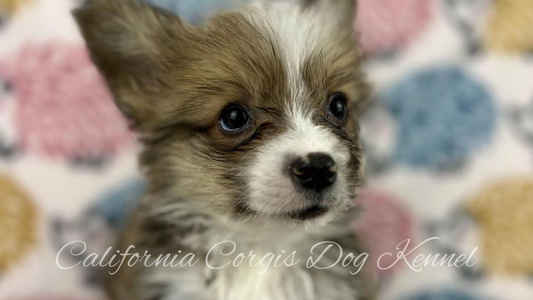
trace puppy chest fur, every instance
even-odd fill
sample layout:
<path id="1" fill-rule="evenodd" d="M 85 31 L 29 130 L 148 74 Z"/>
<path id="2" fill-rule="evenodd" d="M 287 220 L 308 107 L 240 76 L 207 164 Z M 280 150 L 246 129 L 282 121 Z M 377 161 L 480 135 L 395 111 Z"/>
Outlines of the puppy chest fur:
<path id="1" fill-rule="evenodd" d="M 208 250 L 195 252 L 201 259 L 195 267 L 184 270 L 176 270 L 172 268 L 163 268 L 148 270 L 141 272 L 146 279 L 140 292 L 143 299 L 259 299 L 263 300 L 278 299 L 310 300 L 315 299 L 372 299 L 373 287 L 365 270 L 353 264 L 331 264 L 341 257 L 345 257 L 350 253 L 357 255 L 363 251 L 357 237 L 340 222 L 334 222 L 308 236 L 302 230 L 295 230 L 290 234 L 274 233 L 253 238 L 240 229 L 231 230 L 227 228 L 210 229 L 210 233 L 201 237 L 197 236 L 184 239 L 188 245 L 213 244 L 220 244 Z M 312 247 L 318 243 L 325 241 L 342 245 L 342 253 L 335 246 L 325 252 L 322 246 Z M 312 267 L 307 267 L 310 259 L 317 263 Z M 268 256 L 273 257 L 270 264 L 264 262 Z M 219 243 L 220 236 L 226 239 Z M 207 240 L 211 238 L 215 239 L 212 243 Z"/>
<path id="2" fill-rule="evenodd" d="M 120 247 L 135 245 L 140 252 L 147 251 L 154 255 L 161 254 L 192 253 L 201 261 L 193 267 L 171 268 L 145 268 L 137 265 L 108 278 L 108 286 L 113 299 L 303 299 L 369 299 L 371 288 L 364 275 L 351 276 L 349 267 L 338 266 L 324 270 L 310 269 L 304 265 L 314 244 L 324 241 L 335 241 L 349 253 L 361 253 L 360 243 L 347 224 L 360 181 L 361 155 L 357 119 L 368 98 L 369 89 L 360 68 L 360 56 L 352 26 L 356 3 L 351 0 L 309 0 L 290 3 L 263 3 L 218 15 L 202 27 L 195 27 L 166 12 L 130 0 L 92 0 L 74 13 L 94 61 L 114 94 L 117 105 L 134 124 L 143 146 L 140 162 L 149 184 L 148 192 L 122 237 Z M 215 244 L 228 240 L 237 244 L 237 254 L 253 251 L 259 256 L 278 251 L 298 253 L 301 263 L 291 267 L 273 267 L 261 274 L 249 265 L 214 269 L 202 262 Z"/>

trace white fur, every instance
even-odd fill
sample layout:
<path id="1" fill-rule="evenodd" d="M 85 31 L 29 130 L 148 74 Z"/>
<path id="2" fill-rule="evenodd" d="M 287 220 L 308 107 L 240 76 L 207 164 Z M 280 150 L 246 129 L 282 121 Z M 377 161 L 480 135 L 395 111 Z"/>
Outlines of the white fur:
<path id="1" fill-rule="evenodd" d="M 307 91 L 300 71 L 307 58 L 309 57 L 312 51 L 320 46 L 320 40 L 326 37 L 323 35 L 328 32 L 320 22 L 321 19 L 314 11 L 310 10 L 303 13 L 300 7 L 289 2 L 285 3 L 260 2 L 255 5 L 255 9 L 248 16 L 253 24 L 258 28 L 274 38 L 277 42 L 277 46 L 281 49 L 286 70 L 287 70 L 288 85 L 291 90 L 292 95 L 291 99 L 286 99 L 288 105 L 300 104 L 305 98 Z"/>
<path id="2" fill-rule="evenodd" d="M 231 265 L 216 271 L 206 267 L 202 259 L 199 264 L 185 272 L 175 272 L 171 269 L 157 268 L 146 279 L 154 283 L 163 283 L 169 287 L 164 300 L 182 299 L 215 300 L 312 300 L 335 299 L 357 299 L 354 290 L 351 286 L 350 280 L 357 280 L 355 277 L 345 281 L 340 281 L 326 270 L 310 271 L 305 265 L 310 254 L 310 250 L 315 242 L 303 233 L 294 232 L 294 236 L 290 234 L 288 239 L 266 235 L 262 241 L 252 246 L 246 243 L 245 238 L 236 234 L 228 235 L 228 240 L 236 243 L 237 249 L 233 255 L 221 257 L 215 255 L 211 256 L 223 264 L 234 261 L 236 254 L 242 253 L 246 255 L 252 248 L 256 258 L 260 259 L 269 253 L 279 254 L 283 249 L 288 253 L 295 251 L 296 265 L 289 267 L 272 265 L 266 268 L 262 266 L 251 267 L 247 262 L 235 267 Z M 215 281 L 206 289 L 204 283 L 212 274 L 216 274 Z M 218 233 L 212 235 L 220 236 L 224 228 L 218 228 Z M 335 231 L 331 227 L 329 231 Z M 213 265 L 217 265 L 216 261 Z"/>
<path id="3" fill-rule="evenodd" d="M 278 300 L 289 299 L 293 300 L 304 299 L 313 299 L 312 286 L 312 280 L 307 272 L 299 268 L 269 268 L 263 273 L 259 275 L 258 272 L 262 272 L 261 268 L 255 268 L 245 265 L 240 267 L 223 269 L 219 274 L 220 280 L 217 281 L 215 286 L 217 299 L 224 300 L 246 300 L 250 299 L 263 300 Z"/>
<path id="4" fill-rule="evenodd" d="M 330 194 L 341 194 L 344 188 L 345 180 L 342 173 L 343 167 L 348 161 L 348 151 L 328 129 L 314 124 L 309 117 L 305 116 L 300 112 L 291 113 L 291 129 L 276 139 L 262 146 L 257 150 L 257 154 L 253 164 L 249 168 L 249 175 L 250 200 L 248 204 L 251 209 L 272 215 L 289 212 L 304 207 L 307 203 L 306 199 L 295 189 L 292 182 L 284 172 L 288 162 L 288 157 L 304 157 L 311 153 L 320 152 L 329 154 L 339 166 L 339 178 Z"/>

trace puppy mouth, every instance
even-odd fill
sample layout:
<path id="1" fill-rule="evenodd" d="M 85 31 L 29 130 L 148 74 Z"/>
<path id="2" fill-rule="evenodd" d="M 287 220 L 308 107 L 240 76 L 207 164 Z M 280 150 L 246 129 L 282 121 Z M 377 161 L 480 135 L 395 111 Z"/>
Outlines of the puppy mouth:
<path id="1" fill-rule="evenodd" d="M 313 206 L 302 208 L 289 213 L 288 216 L 293 219 L 302 220 L 308 220 L 317 218 L 324 215 L 325 214 L 329 211 L 329 208 L 325 206 L 321 205 L 313 205 Z"/>

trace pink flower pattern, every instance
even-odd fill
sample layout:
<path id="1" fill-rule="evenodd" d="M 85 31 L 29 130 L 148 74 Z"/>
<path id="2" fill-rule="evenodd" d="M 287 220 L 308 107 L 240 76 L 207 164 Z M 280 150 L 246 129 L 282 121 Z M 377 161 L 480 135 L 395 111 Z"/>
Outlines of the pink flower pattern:
<path id="1" fill-rule="evenodd" d="M 16 104 L 14 119 L 18 145 L 23 151 L 42 154 L 54 158 L 81 158 L 106 156 L 114 154 L 126 145 L 130 145 L 134 136 L 128 128 L 127 123 L 114 104 L 110 92 L 92 62 L 85 47 L 81 45 L 74 45 L 52 42 L 47 44 L 37 45 L 27 45 L 14 56 L 0 64 L 0 75 L 12 85 Z"/>
<path id="2" fill-rule="evenodd" d="M 397 50 L 408 43 L 426 27 L 431 18 L 431 6 L 434 1 L 428 0 L 371 0 L 367 1 L 360 1 L 356 25 L 359 31 L 362 35 L 362 42 L 365 52 L 372 54 L 388 53 Z"/>
<path id="3" fill-rule="evenodd" d="M 365 265 L 369 266 L 380 275 L 386 275 L 391 274 L 404 265 L 403 263 L 393 264 L 397 259 L 397 247 L 407 239 L 411 239 L 408 249 L 410 249 L 417 243 L 413 239 L 413 235 L 414 221 L 411 212 L 404 206 L 400 200 L 386 193 L 379 191 L 366 190 L 361 192 L 359 200 L 364 212 L 361 218 L 355 221 L 354 226 L 369 249 L 370 255 L 370 261 Z M 378 258 L 382 257 L 379 261 L 379 268 L 378 265 Z M 392 253 L 392 255 L 386 255 L 386 253 Z M 402 244 L 402 249 L 405 244 Z"/>

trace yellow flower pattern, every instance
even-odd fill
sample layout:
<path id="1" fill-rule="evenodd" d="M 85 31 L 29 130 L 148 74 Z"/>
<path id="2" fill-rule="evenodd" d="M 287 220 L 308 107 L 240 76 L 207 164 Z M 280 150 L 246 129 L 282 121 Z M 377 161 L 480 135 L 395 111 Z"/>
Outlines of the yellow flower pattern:
<path id="1" fill-rule="evenodd" d="M 28 195 L 22 188 L 11 179 L 5 176 L 0 176 L 0 235 L 2 238 L 0 245 L 0 272 L 4 271 L 9 267 L 22 258 L 36 242 L 36 232 L 37 214 L 36 209 Z"/>
<path id="2" fill-rule="evenodd" d="M 485 39 L 485 43 L 487 47 L 493 50 L 503 52 L 516 52 L 520 53 L 533 51 L 533 0 L 497 0 L 492 8 L 492 12 L 489 17 L 487 27 L 487 33 Z"/>
<path id="3" fill-rule="evenodd" d="M 533 226 L 533 178 L 515 178 L 501 181 L 490 186 L 474 197 L 467 205 L 468 210 L 477 221 L 480 227 L 480 248 L 484 267 L 488 272 L 512 275 L 525 275 L 533 273 L 533 236 L 532 230 Z"/>

